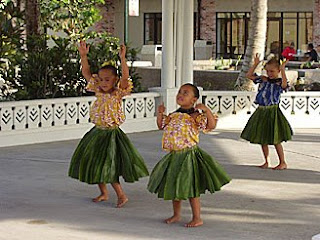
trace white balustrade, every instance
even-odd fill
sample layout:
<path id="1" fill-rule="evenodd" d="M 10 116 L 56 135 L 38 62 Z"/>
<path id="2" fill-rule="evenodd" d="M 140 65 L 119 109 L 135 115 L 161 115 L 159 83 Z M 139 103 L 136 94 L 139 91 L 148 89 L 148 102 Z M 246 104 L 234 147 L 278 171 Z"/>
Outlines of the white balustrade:
<path id="1" fill-rule="evenodd" d="M 257 106 L 254 102 L 256 94 L 255 92 L 227 91 L 203 91 L 202 96 L 202 100 L 213 112 L 218 114 L 220 117 L 218 128 L 223 129 L 242 129 Z M 287 92 L 281 95 L 280 108 L 290 123 L 293 128 L 320 128 L 320 92 L 315 92 L 309 91 L 307 92 Z"/>
<path id="2" fill-rule="evenodd" d="M 81 138 L 85 132 L 89 130 L 93 125 L 90 121 L 89 116 L 90 106 L 96 97 L 79 97 L 77 98 L 68 98 L 37 100 L 8 102 L 0 102 L 0 146 L 10 146 L 23 144 L 67 140 Z M 202 102 L 208 106 L 211 110 L 219 115 L 218 129 L 243 129 L 252 113 L 254 112 L 257 106 L 254 102 L 256 92 L 223 91 L 202 91 Z M 287 118 L 293 128 L 320 128 L 320 92 L 288 92 L 281 95 L 280 107 L 282 111 Z M 160 102 L 160 94 L 155 92 L 150 92 L 146 93 L 138 93 L 128 96 L 123 99 L 123 107 L 126 117 L 126 122 L 120 127 L 127 133 L 156 130 L 156 104 Z M 177 93 L 173 92 L 172 97 Z"/>
<path id="3" fill-rule="evenodd" d="M 55 141 L 81 138 L 85 132 L 93 126 L 90 122 L 89 116 L 91 103 L 95 100 L 95 97 L 79 97 L 75 98 L 62 98 L 22 101 L 0 102 L 0 146 L 9 146 L 23 144 Z M 159 97 L 159 93 L 137 93 L 123 98 L 123 107 L 126 117 L 126 121 L 121 127 L 127 132 L 137 132 L 153 130 L 157 129 L 156 125 L 155 108 L 155 99 Z"/>

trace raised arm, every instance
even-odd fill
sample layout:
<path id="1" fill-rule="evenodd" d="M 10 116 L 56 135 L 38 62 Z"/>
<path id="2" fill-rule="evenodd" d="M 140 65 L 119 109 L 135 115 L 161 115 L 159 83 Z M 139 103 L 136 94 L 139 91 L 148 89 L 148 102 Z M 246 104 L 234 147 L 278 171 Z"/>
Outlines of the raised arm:
<path id="1" fill-rule="evenodd" d="M 89 51 L 90 46 L 85 43 L 87 42 L 83 41 L 80 41 L 80 43 L 78 47 L 78 49 L 81 59 L 82 73 L 84 77 L 88 82 L 92 76 L 90 69 L 90 66 L 88 60 L 87 55 Z"/>
<path id="2" fill-rule="evenodd" d="M 288 82 L 285 71 L 285 65 L 287 64 L 288 60 L 284 59 L 286 60 L 283 60 L 280 66 L 280 70 L 282 79 L 281 87 L 284 89 L 286 89 L 288 85 Z"/>
<path id="3" fill-rule="evenodd" d="M 217 123 L 218 119 L 218 116 L 212 113 L 210 109 L 206 106 L 204 104 L 200 103 L 201 104 L 197 104 L 195 108 L 197 109 L 201 109 L 206 115 L 207 116 L 207 120 L 206 131 L 210 131 L 216 128 Z"/>
<path id="4" fill-rule="evenodd" d="M 127 88 L 128 86 L 129 70 L 126 59 L 126 47 L 123 43 L 120 47 L 119 56 L 120 54 L 121 66 L 122 72 L 120 81 L 120 85 L 119 87 L 123 89 Z"/>
<path id="5" fill-rule="evenodd" d="M 257 53 L 254 59 L 254 62 L 250 69 L 248 71 L 246 75 L 246 77 L 252 80 L 253 80 L 256 78 L 256 74 L 255 76 L 254 72 L 256 68 L 259 64 L 261 62 L 260 59 L 260 55 L 261 54 Z"/>
<path id="6" fill-rule="evenodd" d="M 163 129 L 163 125 L 162 123 L 164 115 L 165 110 L 164 103 L 160 103 L 162 104 L 158 106 L 157 117 L 157 123 L 158 129 L 162 130 Z"/>

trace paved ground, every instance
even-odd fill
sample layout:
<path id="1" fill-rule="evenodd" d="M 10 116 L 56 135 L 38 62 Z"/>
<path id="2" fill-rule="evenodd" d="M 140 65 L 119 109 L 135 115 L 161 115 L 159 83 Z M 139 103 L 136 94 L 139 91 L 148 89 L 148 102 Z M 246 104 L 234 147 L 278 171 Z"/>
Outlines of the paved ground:
<path id="1" fill-rule="evenodd" d="M 260 148 L 239 139 L 239 132 L 218 131 L 201 137 L 201 147 L 210 153 L 222 164 L 234 180 L 215 195 L 207 194 L 201 197 L 204 226 L 194 229 L 185 229 L 182 224 L 189 220 L 191 215 L 189 204 L 184 202 L 182 222 L 174 225 L 165 225 L 162 220 L 171 215 L 171 202 L 161 200 L 146 191 L 148 177 L 134 184 L 122 184 L 131 201 L 122 209 L 114 208 L 116 200 L 114 192 L 110 191 L 110 202 L 95 204 L 90 201 L 91 197 L 96 196 L 98 192 L 96 187 L 81 183 L 67 177 L 69 160 L 78 141 L 69 141 L 5 148 L 0 148 L 0 240 L 30 239 L 31 240 L 44 239 L 49 240 L 120 239 L 207 239 L 224 240 L 228 239 L 263 240 L 307 240 L 320 232 L 320 130 L 297 131 L 293 141 L 284 144 L 285 152 L 290 169 L 285 171 L 263 170 L 253 166 L 262 163 Z M 160 149 L 161 132 L 156 131 L 129 135 L 145 159 L 150 170 L 164 154 Z M 275 150 L 271 149 L 272 165 L 276 165 Z"/>

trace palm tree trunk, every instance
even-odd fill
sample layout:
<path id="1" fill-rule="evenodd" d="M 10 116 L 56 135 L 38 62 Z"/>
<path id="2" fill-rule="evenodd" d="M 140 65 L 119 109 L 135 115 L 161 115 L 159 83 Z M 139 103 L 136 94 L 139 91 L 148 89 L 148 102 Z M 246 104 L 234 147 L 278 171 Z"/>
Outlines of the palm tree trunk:
<path id="1" fill-rule="evenodd" d="M 25 13 L 26 25 L 27 45 L 28 51 L 32 51 L 36 46 L 33 44 L 32 37 L 36 35 L 40 35 L 40 13 L 38 0 L 25 0 Z"/>
<path id="2" fill-rule="evenodd" d="M 243 63 L 241 70 L 235 85 L 236 90 L 248 91 L 252 91 L 254 90 L 252 81 L 246 78 L 246 74 L 248 71 L 253 61 L 254 56 L 258 53 L 261 55 L 261 59 L 265 58 L 264 57 L 266 37 L 267 21 L 267 0 L 251 0 L 251 5 L 250 24 L 248 42 Z"/>

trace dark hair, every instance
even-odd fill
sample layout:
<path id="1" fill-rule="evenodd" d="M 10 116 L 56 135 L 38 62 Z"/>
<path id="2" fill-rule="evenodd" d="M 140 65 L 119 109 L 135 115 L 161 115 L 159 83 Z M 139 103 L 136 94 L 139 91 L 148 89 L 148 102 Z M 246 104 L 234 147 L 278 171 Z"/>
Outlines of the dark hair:
<path id="1" fill-rule="evenodd" d="M 274 65 L 278 68 L 280 68 L 280 64 L 279 60 L 275 58 L 271 58 L 266 64 L 267 65 Z"/>
<path id="2" fill-rule="evenodd" d="M 197 86 L 194 85 L 190 83 L 187 83 L 181 86 L 188 86 L 192 87 L 194 95 L 197 99 L 200 97 L 200 93 L 197 87 Z"/>
<path id="3" fill-rule="evenodd" d="M 308 46 L 310 49 L 313 49 L 314 47 L 312 43 L 309 43 Z"/>
<path id="4" fill-rule="evenodd" d="M 111 65 L 106 65 L 102 67 L 101 67 L 98 72 L 100 72 L 102 70 L 110 70 L 112 73 L 112 75 L 117 76 L 118 76 L 117 70 L 118 69 Z"/>

